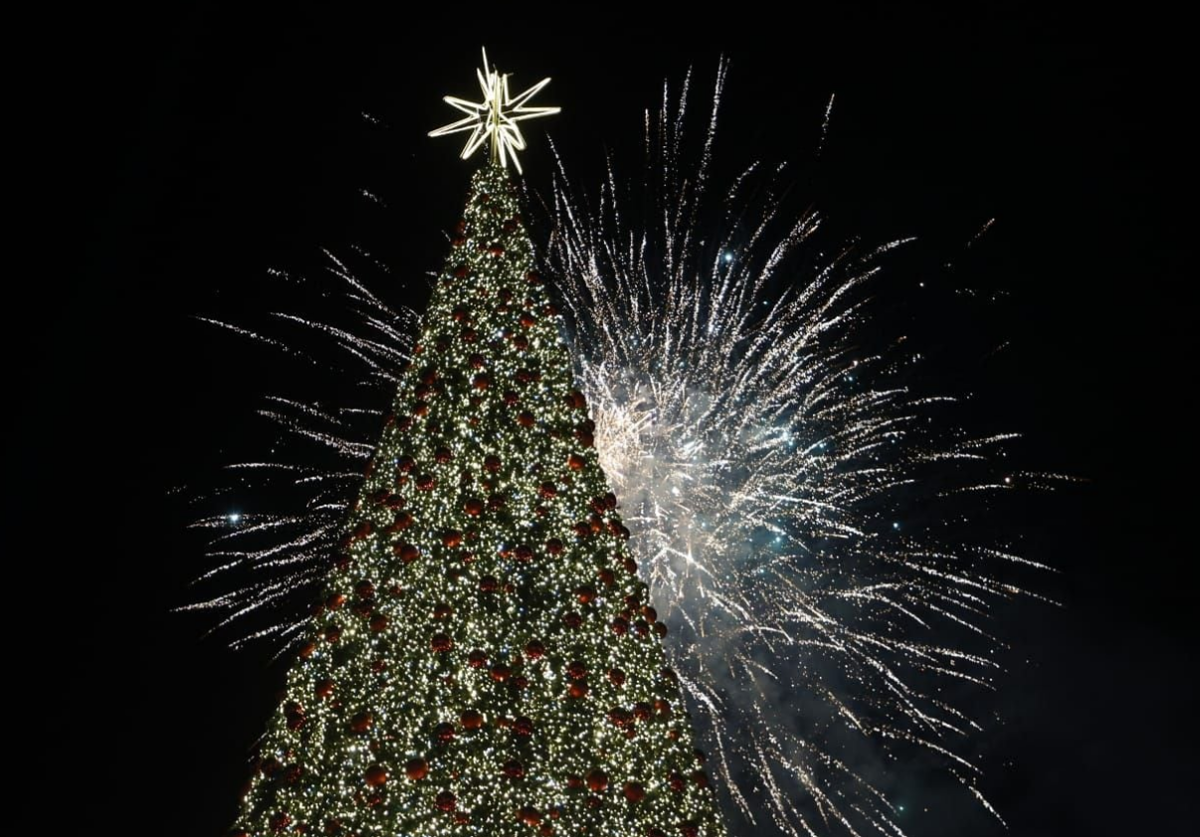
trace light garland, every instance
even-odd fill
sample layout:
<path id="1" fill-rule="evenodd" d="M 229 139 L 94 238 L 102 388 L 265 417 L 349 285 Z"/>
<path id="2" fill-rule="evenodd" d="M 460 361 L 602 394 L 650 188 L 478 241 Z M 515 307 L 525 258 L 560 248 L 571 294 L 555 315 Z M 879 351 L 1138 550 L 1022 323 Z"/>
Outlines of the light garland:
<path id="1" fill-rule="evenodd" d="M 450 257 L 435 289 L 421 335 L 348 525 L 342 549 L 256 761 L 235 834 L 422 835 L 596 835 L 600 837 L 714 837 L 725 833 L 660 638 L 665 634 L 627 550 L 625 529 L 593 447 L 594 425 L 574 384 L 557 313 L 537 272 L 514 188 L 501 166 L 490 165 L 477 172 Z"/>

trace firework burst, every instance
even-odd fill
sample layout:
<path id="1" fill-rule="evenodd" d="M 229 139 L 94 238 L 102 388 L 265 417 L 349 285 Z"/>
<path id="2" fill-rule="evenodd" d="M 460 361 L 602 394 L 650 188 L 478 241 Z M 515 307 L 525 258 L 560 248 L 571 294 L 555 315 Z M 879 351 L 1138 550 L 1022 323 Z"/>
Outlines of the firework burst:
<path id="1" fill-rule="evenodd" d="M 898 523 L 914 505 L 935 516 L 941 503 L 1047 480 L 1034 474 L 992 476 L 1007 435 L 971 437 L 940 418 L 948 400 L 889 383 L 918 360 L 898 340 L 878 353 L 863 353 L 857 339 L 873 314 L 865 289 L 879 270 L 880 256 L 903 241 L 867 249 L 850 244 L 827 258 L 811 251 L 822 221 L 815 213 L 788 214 L 778 172 L 749 167 L 724 190 L 715 189 L 710 171 L 725 69 L 722 65 L 696 166 L 683 148 L 689 86 L 645 120 L 646 174 L 640 181 L 623 181 L 612 166 L 594 201 L 580 198 L 561 167 L 546 207 L 551 233 L 545 259 L 564 299 L 579 376 L 593 410 L 602 465 L 617 490 L 656 603 L 675 628 L 668 646 L 701 729 L 727 780 L 718 790 L 752 822 L 768 816 L 784 834 L 903 833 L 880 776 L 879 764 L 914 748 L 931 753 L 997 817 L 975 785 L 980 768 L 963 754 L 977 723 L 942 696 L 945 682 L 990 689 L 997 671 L 988 621 L 994 603 L 1024 593 L 1000 567 L 1045 568 L 995 544 L 947 543 Z M 212 575 L 246 579 L 215 598 L 195 605 L 256 626 L 235 642 L 268 634 L 291 636 L 305 623 L 298 604 L 319 585 L 378 426 L 372 410 L 333 411 L 293 399 L 273 399 L 264 413 L 292 435 L 325 447 L 342 466 L 326 468 L 274 461 L 232 466 L 268 488 L 286 486 L 300 504 L 275 514 L 205 517 L 195 525 L 214 530 Z M 387 404 L 416 321 L 411 311 L 389 309 L 344 263 L 330 257 L 330 275 L 342 290 L 353 326 L 281 312 L 281 320 L 325 335 L 355 360 L 381 405 Z M 301 357 L 291 339 L 234 329 Z"/>

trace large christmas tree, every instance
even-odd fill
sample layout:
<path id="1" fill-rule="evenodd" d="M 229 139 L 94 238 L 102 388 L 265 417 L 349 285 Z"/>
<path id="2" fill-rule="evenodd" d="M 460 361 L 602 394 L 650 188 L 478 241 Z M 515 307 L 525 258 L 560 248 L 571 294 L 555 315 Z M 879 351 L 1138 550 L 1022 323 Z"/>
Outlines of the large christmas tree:
<path id="1" fill-rule="evenodd" d="M 524 144 L 514 122 L 550 111 L 524 105 L 546 82 L 511 98 L 505 78 L 485 68 L 482 104 L 447 99 L 469 115 L 442 132 L 473 131 L 464 156 L 488 141 L 492 160 L 475 174 L 449 258 L 439 278 L 418 341 L 347 526 L 347 536 L 261 747 L 235 832 L 243 837 L 287 833 L 400 837 L 432 835 L 595 835 L 599 837 L 713 837 L 724 833 L 675 678 L 660 643 L 667 626 L 658 620 L 627 544 L 628 534 L 593 448 L 594 426 L 573 380 L 558 313 L 534 264 L 534 251 L 522 221 L 517 191 L 504 166 Z"/>

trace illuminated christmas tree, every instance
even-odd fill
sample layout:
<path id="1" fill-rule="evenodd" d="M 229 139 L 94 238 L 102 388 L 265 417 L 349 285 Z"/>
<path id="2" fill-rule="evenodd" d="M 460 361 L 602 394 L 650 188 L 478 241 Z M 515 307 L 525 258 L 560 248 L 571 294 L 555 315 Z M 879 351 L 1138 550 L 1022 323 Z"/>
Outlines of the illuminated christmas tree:
<path id="1" fill-rule="evenodd" d="M 235 832 L 240 835 L 309 834 L 402 837 L 422 835 L 595 835 L 599 837 L 713 837 L 724 833 L 676 681 L 660 642 L 667 631 L 647 598 L 617 507 L 593 448 L 594 425 L 574 381 L 558 315 L 539 273 L 507 164 L 525 144 L 515 123 L 558 110 L 525 106 L 548 79 L 513 98 L 484 55 L 483 103 L 446 98 L 468 116 L 434 134 L 471 132 L 463 157 L 488 142 L 492 158 L 473 178 L 465 211 L 382 436 L 347 524 L 343 547 L 260 749 Z"/>

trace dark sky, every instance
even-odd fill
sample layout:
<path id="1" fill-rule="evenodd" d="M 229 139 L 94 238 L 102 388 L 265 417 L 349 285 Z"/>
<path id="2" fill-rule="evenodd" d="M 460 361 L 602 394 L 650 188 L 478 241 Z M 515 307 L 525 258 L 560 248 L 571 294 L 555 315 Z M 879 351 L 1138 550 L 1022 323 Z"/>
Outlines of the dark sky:
<path id="1" fill-rule="evenodd" d="M 742 7 L 691 24 L 705 36 L 607 9 L 593 19 L 540 24 L 443 22 L 181 9 L 40 22 L 17 102 L 30 115 L 9 125 L 21 146 L 11 165 L 34 186 L 17 210 L 28 229 L 9 245 L 5 340 L 11 381 L 6 556 L 18 569 L 8 683 L 17 702 L 18 818 L 59 830 L 87 825 L 129 833 L 219 835 L 232 819 L 246 755 L 283 679 L 264 651 L 234 652 L 203 634 L 211 620 L 169 612 L 192 597 L 186 583 L 205 566 L 172 486 L 215 481 L 214 468 L 264 436 L 252 414 L 264 395 L 296 384 L 275 358 L 191 319 L 199 313 L 249 319 L 270 309 L 264 269 L 318 265 L 321 249 L 368 243 L 395 269 L 389 301 L 421 305 L 421 275 L 441 264 L 445 230 L 458 218 L 470 167 L 456 160 L 457 143 L 423 136 L 452 116 L 439 97 L 468 92 L 481 43 L 520 86 L 553 75 L 545 100 L 565 108 L 547 130 L 584 171 L 604 149 L 633 147 L 644 107 L 656 107 L 662 83 L 693 65 L 704 90 L 722 51 L 732 59 L 719 155 L 794 161 L 798 187 L 846 238 L 921 237 L 916 253 L 895 262 L 897 275 L 914 279 L 944 255 L 956 269 L 927 276 L 940 294 L 909 325 L 932 350 L 953 357 L 959 341 L 1010 345 L 993 363 L 946 363 L 934 385 L 972 391 L 978 425 L 1024 431 L 1023 461 L 1088 482 L 1026 504 L 1020 524 L 1028 554 L 1063 571 L 1044 588 L 1066 606 L 1018 604 L 999 613 L 1011 677 L 977 708 L 1006 718 L 984 735 L 991 771 L 982 785 L 1018 835 L 1180 833 L 1195 772 L 1180 735 L 1195 697 L 1183 633 L 1194 601 L 1184 573 L 1193 556 L 1174 535 L 1184 504 L 1165 484 L 1183 477 L 1190 375 L 1178 371 L 1191 318 L 1182 299 L 1184 132 L 1188 104 L 1171 21 L 1086 21 L 1017 12 L 964 19 L 801 13 L 802 26 Z M 914 836 L 1004 833 L 926 787 L 908 824 Z M 550 162 L 540 129 L 525 160 L 534 184 L 544 183 Z M 838 97 L 824 153 L 813 161 L 825 103 Z M 387 197 L 388 213 L 363 212 L 360 188 Z M 970 287 L 1002 304 L 965 303 L 951 288 Z M 996 225 L 967 255 L 962 246 L 991 217 Z"/>

